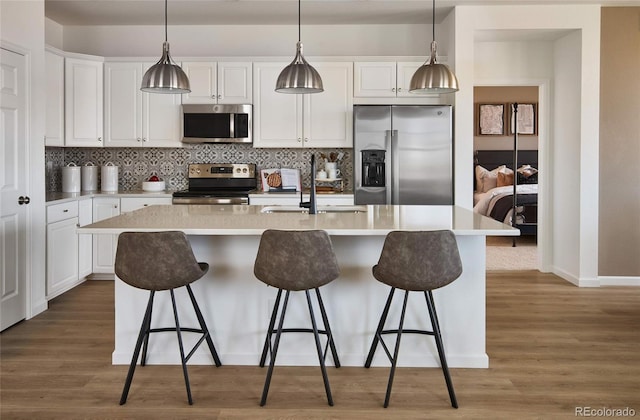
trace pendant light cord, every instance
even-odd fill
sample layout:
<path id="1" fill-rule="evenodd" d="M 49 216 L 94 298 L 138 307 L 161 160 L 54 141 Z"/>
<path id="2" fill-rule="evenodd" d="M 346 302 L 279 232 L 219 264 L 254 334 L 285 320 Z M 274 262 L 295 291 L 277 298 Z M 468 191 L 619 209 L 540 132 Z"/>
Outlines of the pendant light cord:
<path id="1" fill-rule="evenodd" d="M 301 0 L 298 0 L 299 5 L 298 6 L 298 39 L 299 37 L 298 42 L 302 41 L 301 40 Z"/>
<path id="2" fill-rule="evenodd" d="M 165 42 L 167 42 L 168 38 L 167 33 L 168 35 L 167 28 L 167 0 L 165 0 Z"/>
<path id="3" fill-rule="evenodd" d="M 435 4 L 435 0 L 433 0 L 432 5 L 432 41 L 435 41 Z"/>

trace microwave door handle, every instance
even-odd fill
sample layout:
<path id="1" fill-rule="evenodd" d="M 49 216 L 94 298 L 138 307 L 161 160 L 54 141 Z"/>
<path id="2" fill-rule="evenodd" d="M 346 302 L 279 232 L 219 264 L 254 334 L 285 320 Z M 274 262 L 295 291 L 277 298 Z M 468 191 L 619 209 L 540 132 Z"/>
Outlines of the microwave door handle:
<path id="1" fill-rule="evenodd" d="M 235 115 L 234 113 L 230 113 L 229 115 L 230 119 L 229 125 L 230 129 L 230 138 L 235 138 Z"/>

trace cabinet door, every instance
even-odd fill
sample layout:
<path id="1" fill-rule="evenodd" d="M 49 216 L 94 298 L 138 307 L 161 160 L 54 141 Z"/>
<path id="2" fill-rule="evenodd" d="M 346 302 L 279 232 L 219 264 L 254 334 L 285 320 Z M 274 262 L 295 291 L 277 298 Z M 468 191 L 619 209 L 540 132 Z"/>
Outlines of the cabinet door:
<path id="1" fill-rule="evenodd" d="M 64 57 L 49 51 L 45 51 L 46 97 L 46 117 L 45 146 L 64 146 Z"/>
<path id="2" fill-rule="evenodd" d="M 68 219 L 48 224 L 47 227 L 47 298 L 50 299 L 60 294 L 74 286 L 78 283 L 78 236 L 76 232 L 78 221 L 78 217 L 74 217 Z"/>
<path id="3" fill-rule="evenodd" d="M 97 234 L 93 236 L 93 273 L 114 273 L 115 252 L 117 243 L 117 235 Z M 119 215 L 120 213 L 120 202 L 119 198 L 93 198 L 93 221 L 95 222 Z"/>
<path id="4" fill-rule="evenodd" d="M 218 103 L 223 104 L 251 104 L 253 99 L 252 84 L 252 63 L 248 62 L 219 62 L 217 69 L 217 95 Z"/>
<path id="5" fill-rule="evenodd" d="M 142 146 L 142 94 L 140 87 L 142 76 L 142 63 L 105 63 L 104 69 L 105 99 L 105 147 L 131 147 Z"/>
<path id="6" fill-rule="evenodd" d="M 78 274 L 80 279 L 86 277 L 92 273 L 93 267 L 93 255 L 92 251 L 93 245 L 92 234 L 78 234 Z M 92 207 L 93 203 L 91 199 L 79 200 L 79 210 L 78 225 L 81 227 L 92 223 L 93 221 Z"/>
<path id="7" fill-rule="evenodd" d="M 181 95 L 175 94 L 163 94 L 147 93 L 143 92 L 143 143 L 143 147 L 182 147 L 181 136 L 181 114 L 180 110 L 181 102 Z M 155 63 L 146 63 L 144 70 L 145 71 Z"/>
<path id="8" fill-rule="evenodd" d="M 302 147 L 302 95 L 276 93 L 275 87 L 278 76 L 284 67 L 290 63 L 283 62 L 279 63 L 254 63 L 254 122 L 253 126 L 254 134 L 253 147 Z"/>
<path id="9" fill-rule="evenodd" d="M 425 62 L 397 62 L 397 97 L 438 97 L 438 94 L 410 93 L 409 89 L 412 76 L 416 71 Z"/>
<path id="10" fill-rule="evenodd" d="M 182 95 L 182 103 L 187 104 L 205 104 L 209 103 L 213 104 L 217 103 L 217 89 L 216 84 L 217 78 L 216 74 L 217 70 L 215 62 L 183 62 L 182 67 L 189 80 L 191 91 L 190 93 Z"/>
<path id="11" fill-rule="evenodd" d="M 396 62 L 356 62 L 354 65 L 354 97 L 396 97 Z"/>
<path id="12" fill-rule="evenodd" d="M 352 63 L 338 62 L 339 63 L 322 62 L 314 65 L 323 80 L 324 92 L 317 94 L 311 94 L 305 95 L 304 111 L 304 146 L 316 148 L 335 147 L 352 147 L 353 125 L 353 101 L 351 92 L 353 87 L 353 72 Z"/>
<path id="13" fill-rule="evenodd" d="M 101 147 L 103 142 L 103 62 L 72 58 L 66 58 L 65 63 L 65 146 Z"/>

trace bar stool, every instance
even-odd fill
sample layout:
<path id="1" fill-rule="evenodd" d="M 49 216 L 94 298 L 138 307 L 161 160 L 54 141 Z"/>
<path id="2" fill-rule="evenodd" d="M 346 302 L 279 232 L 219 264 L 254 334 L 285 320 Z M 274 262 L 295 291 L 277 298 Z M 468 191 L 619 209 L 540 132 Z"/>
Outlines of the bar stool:
<path id="1" fill-rule="evenodd" d="M 379 341 L 392 364 L 384 404 L 384 408 L 388 407 L 398 356 L 402 333 L 426 334 L 434 336 L 452 407 L 458 408 L 457 402 L 446 360 L 432 290 L 445 286 L 459 277 L 463 271 L 455 236 L 450 230 L 440 231 L 408 232 L 402 231 L 390 232 L 386 237 L 378 264 L 373 267 L 373 275 L 379 281 L 391 286 L 365 365 L 369 369 Z M 433 331 L 403 329 L 405 315 L 409 291 L 420 291 L 424 293 Z M 396 287 L 405 291 L 398 330 L 383 330 Z M 382 334 L 397 334 L 393 356 L 383 340 Z"/>
<path id="2" fill-rule="evenodd" d="M 134 287 L 150 291 L 150 295 L 125 383 L 120 402 L 120 406 L 126 402 L 140 352 L 142 346 L 141 366 L 145 366 L 149 337 L 151 333 L 176 331 L 189 405 L 193 404 L 186 363 L 205 339 L 217 367 L 222 366 L 211 336 L 191 288 L 189 284 L 199 279 L 208 271 L 208 264 L 196 261 L 191 247 L 184 233 L 176 231 L 167 232 L 124 232 L 119 235 L 115 263 L 115 273 L 124 282 Z M 152 310 L 155 292 L 164 290 L 170 291 L 175 323 L 175 327 L 163 328 L 151 328 Z M 185 285 L 200 326 L 198 329 L 181 327 L 179 322 L 174 290 Z M 203 335 L 186 357 L 182 339 L 182 332 L 199 333 Z"/>
<path id="3" fill-rule="evenodd" d="M 277 353 L 282 333 L 295 332 L 313 332 L 328 403 L 332 407 L 333 401 L 325 365 L 327 347 L 330 347 L 335 366 L 341 367 L 324 305 L 318 288 L 338 278 L 340 272 L 330 239 L 326 232 L 320 230 L 300 231 L 266 230 L 262 235 L 254 267 L 254 273 L 257 278 L 268 285 L 279 288 L 272 313 L 259 366 L 264 367 L 267 353 L 270 352 L 270 360 L 260 405 L 264 406 L 266 402 Z M 312 328 L 282 328 L 291 291 L 305 291 Z M 318 330 L 309 292 L 312 288 L 315 292 L 325 330 Z M 283 290 L 286 291 L 277 328 L 274 330 Z M 321 349 L 320 334 L 327 335 L 327 342 L 324 351 Z M 272 346 L 272 333 L 277 334 Z"/>

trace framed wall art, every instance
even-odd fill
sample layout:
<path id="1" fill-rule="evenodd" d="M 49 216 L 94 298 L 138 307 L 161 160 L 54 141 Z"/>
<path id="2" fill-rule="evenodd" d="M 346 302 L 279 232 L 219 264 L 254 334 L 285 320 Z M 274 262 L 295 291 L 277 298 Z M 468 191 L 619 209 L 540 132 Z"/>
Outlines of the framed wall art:
<path id="1" fill-rule="evenodd" d="M 513 104 L 509 104 L 510 120 L 510 134 L 514 134 L 517 125 L 518 134 L 527 135 L 537 135 L 537 104 L 533 103 L 518 103 L 517 124 L 514 120 Z"/>
<path id="2" fill-rule="evenodd" d="M 478 104 L 478 135 L 505 135 L 505 104 Z"/>

